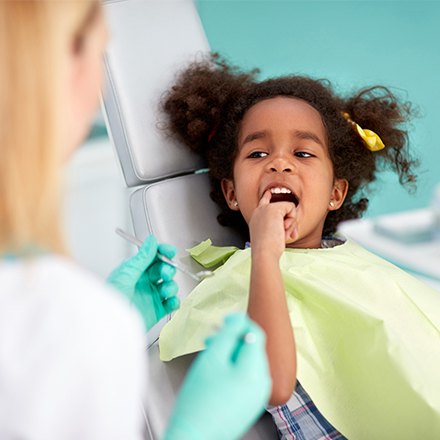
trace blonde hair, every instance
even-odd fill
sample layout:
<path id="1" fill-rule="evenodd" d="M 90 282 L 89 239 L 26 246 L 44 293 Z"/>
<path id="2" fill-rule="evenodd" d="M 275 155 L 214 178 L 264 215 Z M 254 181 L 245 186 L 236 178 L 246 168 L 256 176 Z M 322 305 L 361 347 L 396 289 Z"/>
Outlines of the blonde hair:
<path id="1" fill-rule="evenodd" d="M 77 50 L 79 44 L 85 37 L 93 17 L 100 6 L 99 2 L 92 0 L 69 1 L 31 0 L 24 1 L 4 0 L 0 2 L 0 220 L 0 253 L 13 253 L 26 254 L 30 248 L 62 253 L 64 249 L 59 218 L 61 174 L 65 150 L 62 145 L 63 113 L 65 90 L 65 69 L 69 59 L 69 51 Z"/>

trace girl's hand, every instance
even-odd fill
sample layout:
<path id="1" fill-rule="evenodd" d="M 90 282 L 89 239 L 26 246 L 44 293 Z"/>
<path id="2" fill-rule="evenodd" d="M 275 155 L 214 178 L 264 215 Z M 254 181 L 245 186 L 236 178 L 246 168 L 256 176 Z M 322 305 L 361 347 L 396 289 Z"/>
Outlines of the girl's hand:
<path id="1" fill-rule="evenodd" d="M 285 249 L 286 243 L 294 241 L 298 238 L 296 206 L 290 202 L 280 202 L 270 203 L 272 195 L 270 191 L 266 191 L 261 198 L 250 219 L 249 226 L 252 246 L 251 251 L 252 261 L 248 308 L 248 313 L 251 318 L 262 327 L 267 336 L 266 345 L 272 381 L 272 388 L 270 401 L 271 405 L 281 405 L 289 399 L 295 387 L 296 375 L 296 348 L 286 298 L 285 289 L 280 268 L 280 258 Z"/>
<path id="2" fill-rule="evenodd" d="M 266 254 L 272 252 L 274 257 L 279 259 L 285 248 L 286 242 L 292 242 L 297 238 L 298 234 L 296 216 L 296 208 L 294 204 L 289 202 L 282 202 L 270 203 L 272 195 L 268 189 L 263 195 L 249 222 L 250 235 L 252 247 L 252 253 L 257 255 L 260 251 Z"/>

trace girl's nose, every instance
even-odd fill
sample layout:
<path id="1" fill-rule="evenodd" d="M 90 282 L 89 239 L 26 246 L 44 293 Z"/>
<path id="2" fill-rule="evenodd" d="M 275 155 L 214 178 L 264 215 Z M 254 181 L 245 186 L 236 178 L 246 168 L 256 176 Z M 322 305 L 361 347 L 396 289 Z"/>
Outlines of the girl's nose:
<path id="1" fill-rule="evenodd" d="M 293 171 L 293 165 L 288 161 L 283 158 L 274 158 L 269 165 L 269 170 L 272 172 L 279 172 L 279 173 L 283 172 L 290 173 Z"/>

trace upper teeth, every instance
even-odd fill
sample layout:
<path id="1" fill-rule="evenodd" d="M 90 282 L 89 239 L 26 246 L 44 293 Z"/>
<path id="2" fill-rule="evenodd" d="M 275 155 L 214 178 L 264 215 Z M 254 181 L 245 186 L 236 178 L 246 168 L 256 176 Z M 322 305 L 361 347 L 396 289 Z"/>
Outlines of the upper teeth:
<path id="1" fill-rule="evenodd" d="M 287 193 L 291 193 L 291 190 L 287 189 L 289 188 L 279 187 L 275 187 L 277 188 L 272 188 L 270 189 L 271 193 L 276 194 Z"/>

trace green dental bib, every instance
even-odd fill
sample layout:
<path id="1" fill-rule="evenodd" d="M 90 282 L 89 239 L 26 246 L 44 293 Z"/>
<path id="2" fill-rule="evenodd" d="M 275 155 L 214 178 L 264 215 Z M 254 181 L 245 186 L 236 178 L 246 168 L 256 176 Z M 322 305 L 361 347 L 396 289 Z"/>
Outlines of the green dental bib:
<path id="1" fill-rule="evenodd" d="M 328 249 L 286 249 L 279 262 L 285 285 L 289 311 L 297 346 L 298 378 L 324 416 L 350 440 L 440 439 L 440 293 L 348 240 L 345 244 Z M 161 359 L 166 361 L 204 348 L 204 339 L 220 326 L 225 315 L 234 311 L 246 312 L 247 306 L 251 263 L 250 249 L 238 251 L 209 278 L 200 283 L 183 303 L 181 308 L 163 329 L 160 338 Z"/>

